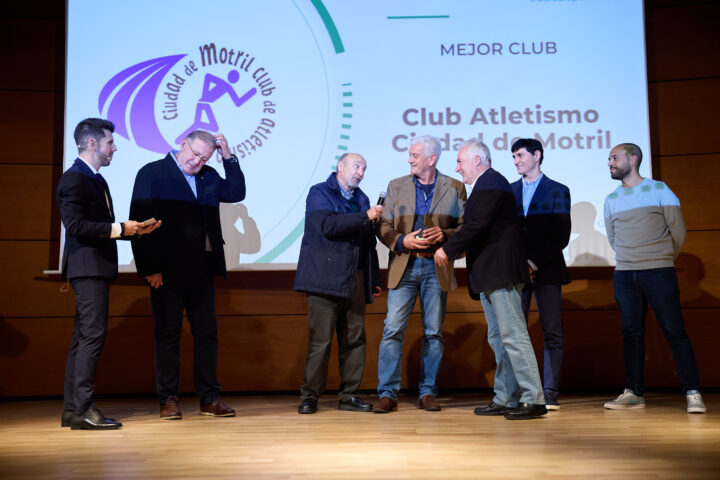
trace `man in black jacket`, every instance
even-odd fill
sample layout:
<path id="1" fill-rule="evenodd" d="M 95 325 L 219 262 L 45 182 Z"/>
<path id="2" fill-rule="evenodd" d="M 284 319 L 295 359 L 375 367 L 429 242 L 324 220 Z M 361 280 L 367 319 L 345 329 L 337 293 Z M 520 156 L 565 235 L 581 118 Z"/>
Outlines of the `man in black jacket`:
<path id="1" fill-rule="evenodd" d="M 467 253 L 467 272 L 469 293 L 472 298 L 481 300 L 488 325 L 488 341 L 495 354 L 497 368 L 494 381 L 495 396 L 489 406 L 475 408 L 476 415 L 504 415 L 508 419 L 530 419 L 545 415 L 546 411 L 537 364 L 522 313 L 520 292 L 529 278 L 524 246 L 512 191 L 506 179 L 491 167 L 490 151 L 485 144 L 474 138 L 465 142 L 458 153 L 456 171 L 462 174 L 464 183 L 471 185 L 471 192 L 465 207 L 464 225 L 446 244 L 435 253 L 435 260 L 440 266 Z"/>
<path id="2" fill-rule="evenodd" d="M 66 232 L 62 261 L 62 278 L 70 281 L 76 298 L 76 312 L 71 347 L 67 358 L 64 387 L 64 410 L 61 421 L 61 426 L 76 429 L 104 430 L 121 428 L 122 424 L 106 417 L 95 406 L 93 401 L 96 367 L 107 332 L 110 281 L 116 277 L 118 270 L 117 248 L 115 239 L 149 233 L 160 226 L 160 222 L 145 226 L 135 221 L 116 222 L 108 186 L 98 170 L 110 164 L 116 148 L 113 137 L 114 125 L 109 121 L 97 118 L 88 118 L 79 123 L 73 133 L 79 154 L 73 165 L 62 175 L 57 188 L 57 198 L 60 215 Z"/>
<path id="3" fill-rule="evenodd" d="M 357 187 L 364 177 L 366 162 L 362 156 L 347 152 L 338 159 L 337 173 L 331 173 L 326 181 L 312 186 L 306 200 L 305 228 L 298 263 L 294 289 L 307 293 L 309 330 L 305 366 L 305 383 L 301 388 L 301 403 L 297 409 L 300 414 L 316 414 L 319 395 L 325 390 L 328 365 L 333 336 L 337 330 L 339 366 L 341 378 L 338 409 L 350 411 L 371 412 L 373 405 L 359 398 L 358 391 L 364 370 L 365 350 L 365 333 L 364 324 L 366 304 L 380 294 L 380 279 L 373 222 L 381 218 L 382 206 L 370 207 L 368 197 Z"/>
<path id="4" fill-rule="evenodd" d="M 183 309 L 187 314 L 194 340 L 193 370 L 195 390 L 200 399 L 200 414 L 218 417 L 234 416 L 235 412 L 221 401 L 217 372 L 217 321 L 215 310 L 214 276 L 225 276 L 226 269 L 219 212 L 219 202 L 236 203 L 245 198 L 245 180 L 237 159 L 231 152 L 224 135 L 195 130 L 181 142 L 179 151 L 171 152 L 163 159 L 147 164 L 139 170 L 135 181 L 130 212 L 133 217 L 163 219 L 164 227 L 155 235 L 133 240 L 132 244 L 138 275 L 149 282 L 155 329 L 155 363 L 161 420 L 177 420 L 182 418 L 179 402 L 179 344 L 182 328 Z M 216 148 L 220 152 L 225 173 L 224 179 L 206 163 L 215 153 Z"/>
<path id="5" fill-rule="evenodd" d="M 570 278 L 562 250 L 568 245 L 571 231 L 570 209 L 571 203 L 569 189 L 564 185 L 552 180 L 543 174 L 540 167 L 544 158 L 542 145 L 537 139 L 519 139 L 512 146 L 513 162 L 522 178 L 511 184 L 516 201 L 518 215 L 521 220 L 528 258 L 528 266 L 532 281 L 525 284 L 522 293 L 522 308 L 527 323 L 533 293 L 535 297 L 544 340 L 543 387 L 547 410 L 558 410 L 558 380 L 563 354 L 563 339 L 561 315 L 561 286 L 570 283 Z"/>

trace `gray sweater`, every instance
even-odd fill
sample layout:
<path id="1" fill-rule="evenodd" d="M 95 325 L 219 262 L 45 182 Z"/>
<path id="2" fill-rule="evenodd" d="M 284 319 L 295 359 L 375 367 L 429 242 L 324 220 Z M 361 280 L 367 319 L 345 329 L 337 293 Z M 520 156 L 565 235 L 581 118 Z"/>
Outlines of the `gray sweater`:
<path id="1" fill-rule="evenodd" d="M 686 237 L 686 229 L 680 206 L 679 200 L 665 183 L 646 178 L 638 185 L 630 188 L 619 187 L 608 196 L 605 201 L 604 213 L 607 236 L 611 246 L 616 253 L 616 270 L 642 270 L 674 266 L 674 260 L 678 255 Z"/>

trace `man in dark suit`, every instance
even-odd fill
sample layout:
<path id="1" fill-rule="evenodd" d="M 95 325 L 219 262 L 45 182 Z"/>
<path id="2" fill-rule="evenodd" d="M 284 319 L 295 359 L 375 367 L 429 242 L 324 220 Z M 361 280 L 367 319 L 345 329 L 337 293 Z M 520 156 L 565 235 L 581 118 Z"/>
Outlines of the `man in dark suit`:
<path id="1" fill-rule="evenodd" d="M 508 419 L 526 419 L 535 418 L 547 414 L 538 369 L 521 306 L 521 289 L 529 278 L 524 246 L 513 194 L 509 184 L 503 176 L 492 168 L 489 148 L 478 139 L 473 138 L 465 142 L 458 153 L 456 171 L 461 173 L 464 183 L 471 185 L 471 193 L 466 204 L 463 226 L 443 247 L 436 251 L 434 258 L 437 265 L 444 265 L 466 253 L 467 263 L 468 288 L 471 298 L 481 300 L 488 325 L 488 341 L 495 354 L 497 366 L 494 383 L 495 398 L 488 406 L 475 408 L 476 415 L 503 415 Z"/>
<path id="2" fill-rule="evenodd" d="M 215 311 L 214 275 L 226 276 L 226 268 L 219 212 L 219 202 L 241 202 L 245 196 L 245 181 L 236 156 L 232 154 L 224 136 L 196 130 L 181 142 L 179 151 L 170 152 L 164 159 L 147 164 L 139 170 L 135 181 L 130 210 L 132 216 L 163 219 L 164 227 L 158 234 L 132 241 L 132 247 L 139 276 L 148 280 L 155 326 L 155 362 L 161 419 L 174 420 L 182 418 L 179 402 L 179 344 L 182 328 L 182 316 L 185 309 L 194 341 L 194 382 L 196 393 L 200 398 L 200 414 L 219 417 L 234 416 L 235 412 L 221 401 L 217 373 L 217 321 Z M 205 163 L 215 154 L 216 147 L 222 156 L 225 178 Z"/>
<path id="3" fill-rule="evenodd" d="M 533 293 L 536 300 L 544 342 L 544 357 L 543 388 L 547 410 L 558 410 L 558 380 L 563 354 L 563 339 L 561 315 L 561 286 L 570 283 L 570 278 L 562 250 L 568 245 L 571 231 L 570 208 L 571 204 L 569 189 L 564 185 L 550 179 L 540 171 L 544 156 L 542 144 L 537 139 L 519 139 L 511 147 L 514 163 L 522 178 L 511 185 L 516 200 L 517 212 L 522 224 L 530 274 L 532 281 L 525 284 L 522 293 L 522 309 L 527 323 Z"/>
<path id="4" fill-rule="evenodd" d="M 73 134 L 79 153 L 73 165 L 62 176 L 57 187 L 57 198 L 60 215 L 66 232 L 62 261 L 62 277 L 71 283 L 76 299 L 76 312 L 71 347 L 67 358 L 64 387 L 64 410 L 60 425 L 74 429 L 104 430 L 121 428 L 122 424 L 104 416 L 93 402 L 96 369 L 107 331 L 110 281 L 116 277 L 118 270 L 117 248 L 115 242 L 118 238 L 149 233 L 161 224 L 144 226 L 136 221 L 115 222 L 111 196 L 107 184 L 99 172 L 100 168 L 109 165 L 116 150 L 113 137 L 114 125 L 105 119 L 88 118 L 79 123 Z"/>

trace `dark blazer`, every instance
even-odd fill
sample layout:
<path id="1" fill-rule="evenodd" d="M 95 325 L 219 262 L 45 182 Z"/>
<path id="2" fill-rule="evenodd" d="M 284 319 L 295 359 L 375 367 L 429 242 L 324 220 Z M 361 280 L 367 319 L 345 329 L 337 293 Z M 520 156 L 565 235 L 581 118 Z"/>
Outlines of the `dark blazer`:
<path id="1" fill-rule="evenodd" d="M 478 299 L 480 292 L 490 291 L 507 286 L 513 283 L 525 283 L 529 281 L 528 267 L 519 219 L 516 214 L 515 200 L 508 181 L 499 173 L 490 167 L 478 178 L 465 206 L 464 226 L 442 247 L 450 260 L 455 260 L 465 251 L 467 255 L 466 262 L 469 294 L 474 299 Z"/>
<path id="2" fill-rule="evenodd" d="M 226 179 L 221 178 L 217 171 L 206 165 L 195 177 L 197 192 L 197 199 L 173 157 L 169 154 L 163 159 L 147 164 L 140 169 L 135 180 L 130 209 L 130 218 L 142 221 L 151 218 L 163 221 L 162 227 L 150 234 L 131 241 L 138 275 L 142 277 L 162 272 L 164 284 L 193 285 L 199 281 L 199 273 L 207 271 L 206 250 L 206 237 L 210 240 L 212 265 L 210 274 L 224 276 L 226 271 L 219 211 L 219 202 L 239 202 L 245 198 L 245 179 L 236 158 L 223 162 Z"/>
<path id="3" fill-rule="evenodd" d="M 380 276 L 374 228 L 368 217 L 366 212 L 370 207 L 368 198 L 359 188 L 354 191 L 354 199 L 359 203 L 359 212 L 353 211 L 348 200 L 343 197 L 334 172 L 324 182 L 312 186 L 307 196 L 305 223 L 295 280 L 294 290 L 346 298 L 352 297 L 357 269 L 361 262 L 365 271 L 365 303 L 372 303 L 372 294 L 374 286 L 380 286 Z M 361 252 L 365 252 L 365 258 L 360 258 Z"/>
<path id="4" fill-rule="evenodd" d="M 523 230 L 528 258 L 539 268 L 536 272 L 535 282 L 540 283 L 562 285 L 570 283 L 571 279 L 562 252 L 569 242 L 571 230 L 571 223 L 570 210 L 571 202 L 569 189 L 564 185 L 550 179 L 544 174 L 534 193 L 529 206 L 527 216 L 524 213 L 522 198 L 522 179 L 511 184 L 516 201 L 517 210 Z"/>
<path id="5" fill-rule="evenodd" d="M 61 269 L 63 279 L 71 279 L 81 277 L 101 277 L 111 279 L 117 275 L 118 267 L 117 247 L 114 239 L 110 239 L 114 215 L 112 211 L 112 200 L 108 189 L 109 208 L 105 197 L 106 185 L 92 170 L 87 164 L 78 158 L 70 168 L 62 175 L 57 188 L 57 201 L 62 222 L 65 227 L 65 235 L 64 250 Z"/>

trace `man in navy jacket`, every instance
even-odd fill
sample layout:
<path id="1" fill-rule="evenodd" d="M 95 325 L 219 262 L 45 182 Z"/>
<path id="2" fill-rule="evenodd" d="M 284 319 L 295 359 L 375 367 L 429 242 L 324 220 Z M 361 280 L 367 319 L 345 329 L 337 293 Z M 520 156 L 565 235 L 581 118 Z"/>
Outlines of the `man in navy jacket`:
<path id="1" fill-rule="evenodd" d="M 338 160 L 336 173 L 331 174 L 325 182 L 314 185 L 310 190 L 306 200 L 305 228 L 298 262 L 294 290 L 307 292 L 309 333 L 305 366 L 305 383 L 301 388 L 301 402 L 297 413 L 309 414 L 316 413 L 318 397 L 325 390 L 328 365 L 333 335 L 337 330 L 339 364 L 341 379 L 338 409 L 342 410 L 368 412 L 372 411 L 372 405 L 362 400 L 357 394 L 363 374 L 366 342 L 364 324 L 366 303 L 372 303 L 374 297 L 380 295 L 380 279 L 373 222 L 381 218 L 382 206 L 370 207 L 368 197 L 357 187 L 364 177 L 366 162 L 362 156 L 347 152 Z"/>
<path id="2" fill-rule="evenodd" d="M 97 364 L 107 332 L 110 281 L 118 275 L 118 260 L 115 239 L 148 233 L 160 226 L 160 222 L 146 227 L 135 221 L 115 222 L 112 200 L 107 184 L 99 172 L 100 168 L 109 165 L 116 150 L 113 137 L 114 126 L 112 122 L 97 118 L 88 118 L 79 123 L 73 134 L 79 153 L 73 165 L 62 175 L 57 188 L 57 198 L 60 215 L 66 231 L 62 261 L 62 277 L 71 283 L 76 299 L 76 311 L 72 341 L 66 364 L 64 391 L 64 410 L 61 421 L 61 426 L 76 429 L 103 430 L 120 428 L 122 424 L 106 417 L 96 408 L 92 399 Z"/>
<path id="3" fill-rule="evenodd" d="M 522 178 L 511 184 L 516 201 L 518 215 L 521 220 L 528 258 L 528 266 L 532 281 L 525 284 L 522 293 L 522 308 L 527 323 L 533 293 L 535 297 L 544 340 L 543 387 L 547 410 L 558 410 L 558 380 L 563 354 L 563 337 L 561 317 L 561 286 L 571 282 L 562 251 L 568 245 L 571 231 L 570 209 L 571 203 L 569 189 L 564 185 L 552 180 L 542 173 L 541 166 L 544 157 L 542 145 L 537 139 L 518 139 L 511 147 L 514 164 Z"/>

